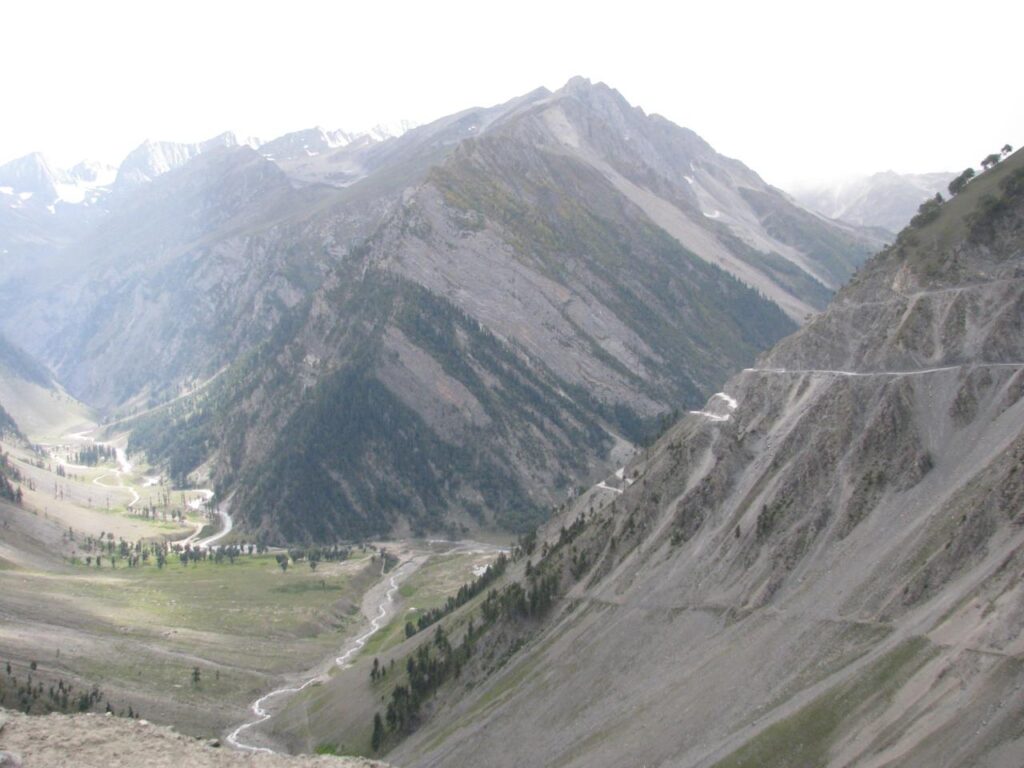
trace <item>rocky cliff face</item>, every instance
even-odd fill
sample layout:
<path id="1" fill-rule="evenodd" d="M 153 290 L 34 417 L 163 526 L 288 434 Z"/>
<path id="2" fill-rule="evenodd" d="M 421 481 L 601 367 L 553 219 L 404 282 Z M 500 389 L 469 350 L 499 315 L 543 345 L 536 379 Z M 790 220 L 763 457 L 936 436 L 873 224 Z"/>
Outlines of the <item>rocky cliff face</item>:
<path id="1" fill-rule="evenodd" d="M 308 317 L 271 368 L 254 375 L 251 392 L 234 408 L 251 414 L 245 440 L 234 440 L 218 465 L 226 478 L 232 465 L 251 471 L 237 486 L 241 508 L 266 510 L 253 521 L 295 535 L 350 535 L 397 523 L 396 509 L 419 531 L 425 526 L 499 523 L 515 529 L 537 519 L 540 510 L 598 467 L 617 442 L 639 438 L 644 425 L 678 402 L 700 402 L 714 378 L 776 339 L 790 325 L 783 313 L 725 272 L 695 256 L 657 226 L 603 175 L 558 141 L 543 139 L 547 110 L 575 97 L 572 90 L 549 102 L 548 96 L 511 106 L 480 138 L 464 141 L 389 213 L 372 237 L 346 261 L 313 300 Z M 304 377 L 283 388 L 270 372 L 294 367 L 301 349 Z M 237 422 L 216 428 L 222 446 Z M 608 95 L 614 109 L 630 108 L 616 95 Z M 415 479 L 394 470 L 417 464 Z M 258 406 L 273 391 L 274 411 Z"/>
<path id="2" fill-rule="evenodd" d="M 559 614 L 485 685 L 441 701 L 440 714 L 390 756 L 394 761 L 419 765 L 520 764 L 741 766 L 836 765 L 1015 766 L 1024 750 L 1017 724 L 1024 709 L 1021 633 L 1024 574 L 1024 209 L 1024 157 L 1018 154 L 980 178 L 929 223 L 905 231 L 895 245 L 871 261 L 823 314 L 730 381 L 704 409 L 686 417 L 622 473 L 636 479 L 621 493 L 596 487 L 549 529 L 585 518 L 584 530 L 573 542 L 573 561 L 590 564 L 577 579 L 564 572 L 568 593 Z"/>
<path id="3" fill-rule="evenodd" d="M 161 141 L 146 141 L 130 153 L 122 162 L 119 168 L 114 186 L 115 190 L 122 193 L 143 185 L 170 171 L 180 167 L 202 154 L 218 149 L 238 147 L 245 145 L 232 133 L 225 133 L 208 140 L 192 144 Z"/>

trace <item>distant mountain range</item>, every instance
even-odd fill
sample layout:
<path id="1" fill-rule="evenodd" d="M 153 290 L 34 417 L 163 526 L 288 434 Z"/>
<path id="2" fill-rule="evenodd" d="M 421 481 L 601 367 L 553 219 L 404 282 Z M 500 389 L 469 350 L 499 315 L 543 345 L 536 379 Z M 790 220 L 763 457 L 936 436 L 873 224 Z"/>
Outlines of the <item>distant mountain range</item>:
<path id="1" fill-rule="evenodd" d="M 794 190 L 793 194 L 801 204 L 830 218 L 865 227 L 880 227 L 892 233 L 900 231 L 910 220 L 922 202 L 938 193 L 948 196 L 947 185 L 957 174 L 944 172 L 921 174 L 898 174 L 891 170 L 830 185 L 820 185 Z"/>
<path id="2" fill-rule="evenodd" d="M 815 313 L 883 240 L 877 232 L 829 220 L 802 208 L 738 161 L 720 155 L 694 133 L 632 106 L 613 89 L 578 78 L 554 93 L 540 89 L 495 107 L 470 109 L 386 139 L 312 129 L 253 146 L 227 134 L 197 145 L 142 144 L 124 162 L 97 204 L 38 206 L 12 185 L 11 204 L 0 207 L 1 297 L 9 308 L 1 322 L 12 338 L 46 363 L 71 394 L 116 416 L 194 392 L 133 422 L 131 448 L 167 465 L 175 477 L 208 472 L 245 527 L 272 541 L 346 537 L 491 525 L 519 528 L 543 517 L 547 506 L 608 466 L 674 410 L 696 406 L 728 375 Z"/>

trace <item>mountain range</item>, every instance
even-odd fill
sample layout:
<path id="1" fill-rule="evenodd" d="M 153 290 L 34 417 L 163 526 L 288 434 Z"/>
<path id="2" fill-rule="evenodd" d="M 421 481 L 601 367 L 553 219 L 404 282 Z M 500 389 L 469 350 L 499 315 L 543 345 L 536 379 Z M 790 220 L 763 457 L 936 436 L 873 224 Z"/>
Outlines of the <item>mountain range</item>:
<path id="1" fill-rule="evenodd" d="M 228 134 L 197 145 L 144 144 L 126 159 L 100 205 L 11 206 L 1 227 L 7 264 L 0 294 L 8 304 L 2 329 L 51 369 L 70 394 L 115 418 L 132 430 L 130 449 L 166 466 L 174 479 L 208 475 L 246 527 L 271 541 L 355 537 L 390 531 L 531 526 L 554 503 L 646 439 L 672 411 L 696 406 L 723 379 L 826 305 L 830 296 L 883 241 L 877 233 L 809 213 L 740 162 L 720 155 L 693 132 L 632 106 L 613 89 L 577 77 L 556 93 L 540 89 L 495 107 L 470 109 L 384 140 L 312 129 L 252 147 Z"/>
<path id="2" fill-rule="evenodd" d="M 501 575 L 451 601 L 435 627 L 379 654 L 372 667 L 399 671 L 382 684 L 369 678 L 370 659 L 298 696 L 275 714 L 270 731 L 294 750 L 308 750 L 366 730 L 376 710 L 385 723 L 386 760 L 415 766 L 618 765 L 741 766 L 1015 766 L 1022 755 L 1024 531 L 1024 153 L 1018 152 L 972 182 L 952 200 L 928 210 L 860 270 L 823 313 L 765 353 L 618 471 L 564 505 L 535 538 L 522 537 Z"/>
<path id="3" fill-rule="evenodd" d="M 309 128 L 263 143 L 226 134 L 195 144 L 144 142 L 115 169 L 87 164 L 60 171 L 37 154 L 0 166 L 0 422 L 4 612 L 5 698 L 28 711 L 74 708 L 65 676 L 75 683 L 80 708 L 128 703 L 122 741 L 151 728 L 138 711 L 243 750 L 372 754 L 406 766 L 679 766 L 713 768 L 816 766 L 1017 768 L 1024 750 L 1024 154 L 1006 146 L 945 200 L 928 190 L 949 179 L 881 175 L 801 204 L 687 129 L 645 112 L 608 86 L 576 77 L 555 92 L 544 89 L 387 135 Z M 210 487 L 225 525 L 213 533 L 199 520 L 190 532 L 166 518 L 208 500 Z M 11 732 L 66 759 L 67 746 L 18 716 Z M 108 441 L 100 465 L 88 466 L 87 440 Z M 213 740 L 194 759 L 231 754 Z M 508 548 L 482 543 L 519 534 Z"/>

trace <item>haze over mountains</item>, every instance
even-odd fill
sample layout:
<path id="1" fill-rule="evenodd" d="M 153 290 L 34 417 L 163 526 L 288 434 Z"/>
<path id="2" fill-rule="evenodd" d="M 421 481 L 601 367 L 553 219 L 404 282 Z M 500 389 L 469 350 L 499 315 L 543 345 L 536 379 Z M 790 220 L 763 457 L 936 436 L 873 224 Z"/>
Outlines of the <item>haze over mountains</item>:
<path id="1" fill-rule="evenodd" d="M 922 202 L 938 193 L 946 195 L 948 183 L 958 174 L 945 172 L 922 174 L 899 174 L 892 171 L 886 171 L 833 184 L 803 187 L 793 190 L 795 198 L 803 205 L 828 217 L 860 226 L 879 227 L 895 234 L 906 226 Z"/>
<path id="2" fill-rule="evenodd" d="M 609 87 L 576 78 L 555 94 L 542 89 L 493 108 L 467 110 L 387 140 L 307 130 L 252 148 L 228 134 L 198 145 L 143 144 L 125 160 L 101 206 L 73 219 L 23 206 L 7 207 L 5 281 L 0 290 L 11 309 L 2 322 L 13 339 L 49 365 L 70 394 L 112 414 L 160 403 L 210 380 L 208 387 L 135 425 L 131 448 L 165 462 L 177 479 L 203 467 L 224 496 L 234 493 L 244 523 L 271 536 L 363 535 L 410 523 L 417 529 L 499 522 L 512 528 L 540 518 L 544 506 L 609 463 L 609 451 L 640 439 L 666 413 L 701 402 L 721 379 L 817 310 L 880 242 L 876 233 L 833 222 L 798 207 L 740 162 L 721 156 L 692 132 L 633 107 Z"/>

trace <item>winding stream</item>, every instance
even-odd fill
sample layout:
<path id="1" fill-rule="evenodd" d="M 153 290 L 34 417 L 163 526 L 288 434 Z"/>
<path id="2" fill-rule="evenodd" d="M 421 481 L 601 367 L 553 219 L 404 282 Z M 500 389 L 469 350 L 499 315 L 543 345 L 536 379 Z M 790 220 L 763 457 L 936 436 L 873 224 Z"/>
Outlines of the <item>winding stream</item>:
<path id="1" fill-rule="evenodd" d="M 118 468 L 95 477 L 91 483 L 105 489 L 117 489 L 127 491 L 133 497 L 126 507 L 130 511 L 142 498 L 131 486 L 124 484 L 123 475 L 132 473 L 134 467 L 128 458 L 126 450 L 111 443 L 96 440 L 88 434 L 96 430 L 94 429 L 68 434 L 65 439 L 72 441 L 91 442 L 100 446 L 113 447 L 115 451 L 115 458 Z M 233 519 L 227 511 L 218 506 L 213 512 L 221 519 L 221 527 L 219 531 L 202 539 L 197 539 L 205 526 L 205 522 L 196 523 L 194 532 L 177 544 L 190 545 L 195 548 L 208 549 L 230 533 L 233 528 Z M 193 489 L 189 492 L 201 494 L 204 498 L 191 501 L 187 504 L 194 512 L 199 512 L 203 504 L 214 497 L 214 492 L 209 489 Z M 111 475 L 117 477 L 118 485 L 110 485 L 100 481 Z M 144 486 L 155 485 L 159 477 L 146 478 Z M 66 462 L 63 462 L 65 466 L 76 467 Z"/>
<path id="2" fill-rule="evenodd" d="M 281 687 L 261 696 L 250 705 L 250 711 L 255 715 L 254 719 L 236 727 L 227 737 L 227 742 L 235 748 L 255 753 L 277 754 L 275 750 L 248 742 L 242 739 L 242 734 L 270 719 L 271 713 L 265 708 L 265 704 L 272 699 L 286 694 L 291 695 L 299 692 L 312 685 L 329 680 L 329 673 L 323 672 L 308 679 L 299 685 Z M 399 566 L 389 579 L 389 586 L 378 608 L 378 613 L 372 620 L 368 631 L 354 640 L 349 648 L 341 655 L 335 658 L 334 665 L 345 669 L 352 657 L 356 655 L 373 635 L 380 630 L 391 606 L 394 602 L 394 596 L 399 587 L 398 578 L 408 562 Z"/>

